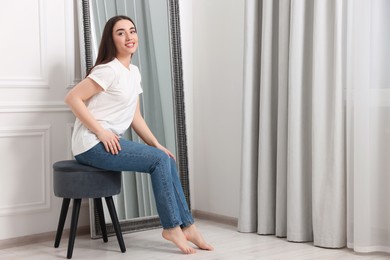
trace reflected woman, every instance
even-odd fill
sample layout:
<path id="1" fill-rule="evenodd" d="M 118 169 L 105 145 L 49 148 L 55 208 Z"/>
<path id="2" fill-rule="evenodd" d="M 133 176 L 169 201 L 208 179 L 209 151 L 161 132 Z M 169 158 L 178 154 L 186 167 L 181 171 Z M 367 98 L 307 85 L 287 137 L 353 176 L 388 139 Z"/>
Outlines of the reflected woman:
<path id="1" fill-rule="evenodd" d="M 138 39 L 137 32 L 134 22 L 127 16 L 115 16 L 108 20 L 104 29 L 95 65 L 85 79 L 78 84 L 67 94 L 65 101 L 72 110 L 76 118 L 72 140 L 72 150 L 76 160 L 80 163 L 103 169 L 117 171 L 133 171 L 150 173 L 158 212 L 163 229 L 162 236 L 166 239 L 173 242 L 183 253 L 189 254 L 197 252 L 189 245 L 188 241 L 205 250 L 213 250 L 213 247 L 206 242 L 196 228 L 193 218 L 186 202 L 178 174 L 173 154 L 159 143 L 147 125 L 140 112 L 139 99 L 139 94 L 142 93 L 140 72 L 136 66 L 131 64 L 131 59 L 138 46 Z M 146 144 L 142 144 L 120 138 L 130 126 L 142 139 Z"/>

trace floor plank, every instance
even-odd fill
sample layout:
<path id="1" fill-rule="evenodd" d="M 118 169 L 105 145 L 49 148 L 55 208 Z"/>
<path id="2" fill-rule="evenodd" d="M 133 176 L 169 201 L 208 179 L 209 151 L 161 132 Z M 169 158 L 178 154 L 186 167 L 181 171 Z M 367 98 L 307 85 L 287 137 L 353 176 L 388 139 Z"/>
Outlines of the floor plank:
<path id="1" fill-rule="evenodd" d="M 82 236 L 76 237 L 73 259 L 90 259 L 99 260 L 108 259 L 112 260 L 121 259 L 184 259 L 188 260 L 197 259 L 237 259 L 241 260 L 282 259 L 297 260 L 320 259 L 377 259 L 379 260 L 390 259 L 390 254 L 382 253 L 358 254 L 348 249 L 327 249 L 316 247 L 311 243 L 293 243 L 289 242 L 284 239 L 273 236 L 262 236 L 255 234 L 246 234 L 237 232 L 235 227 L 230 225 L 217 223 L 207 220 L 197 220 L 197 225 L 200 230 L 207 241 L 215 247 L 215 250 L 211 252 L 198 250 L 196 254 L 192 255 L 184 255 L 171 243 L 161 238 L 161 229 L 152 230 L 127 234 L 124 235 L 125 242 L 127 249 L 126 253 L 121 253 L 115 237 L 109 237 L 109 243 L 103 243 L 102 240 L 93 240 L 86 236 Z M 53 248 L 53 241 L 37 243 L 24 246 L 0 250 L 0 259 L 30 259 L 34 260 L 57 259 L 66 259 L 67 241 L 66 237 L 63 239 L 59 248 Z"/>

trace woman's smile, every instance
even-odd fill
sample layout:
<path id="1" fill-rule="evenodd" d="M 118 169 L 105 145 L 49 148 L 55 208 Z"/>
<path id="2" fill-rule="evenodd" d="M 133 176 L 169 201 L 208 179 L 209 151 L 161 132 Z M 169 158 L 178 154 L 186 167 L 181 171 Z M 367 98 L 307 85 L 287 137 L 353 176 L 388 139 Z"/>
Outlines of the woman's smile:
<path id="1" fill-rule="evenodd" d="M 125 46 L 129 48 L 133 48 L 135 45 L 136 44 L 132 41 L 130 41 L 126 43 Z"/>

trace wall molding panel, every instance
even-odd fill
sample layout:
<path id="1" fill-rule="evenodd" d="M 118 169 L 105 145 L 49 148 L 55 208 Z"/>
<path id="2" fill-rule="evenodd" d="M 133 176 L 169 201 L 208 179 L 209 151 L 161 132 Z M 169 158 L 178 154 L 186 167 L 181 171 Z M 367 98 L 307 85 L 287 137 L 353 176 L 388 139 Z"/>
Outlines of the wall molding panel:
<path id="1" fill-rule="evenodd" d="M 18 103 L 11 102 L 9 103 L 3 103 L 5 102 L 0 103 L 0 113 L 26 113 L 47 112 L 71 112 L 70 108 L 63 102 L 57 101 L 55 102 L 50 102 Z"/>
<path id="2" fill-rule="evenodd" d="M 66 22 L 65 25 L 66 48 L 67 78 L 68 81 L 66 89 L 71 89 L 82 80 L 81 77 L 81 71 L 80 48 L 79 39 L 78 16 L 77 9 L 75 5 L 70 1 L 66 1 L 65 4 L 64 13 Z"/>
<path id="3" fill-rule="evenodd" d="M 18 158 L 8 158 L 0 159 L 2 167 L 3 180 L 0 186 L 0 216 L 15 215 L 22 215 L 26 213 L 49 210 L 51 205 L 50 187 L 51 183 L 50 144 L 50 125 L 40 125 L 38 126 L 20 126 L 0 128 L 0 143 L 2 148 L 8 151 L 13 152 L 17 151 L 19 154 Z"/>
<path id="4" fill-rule="evenodd" d="M 31 12 L 34 10 L 28 10 L 29 6 L 25 7 L 26 9 L 19 17 L 26 17 L 21 21 L 25 21 L 37 19 L 38 28 L 36 28 L 38 36 L 36 49 L 31 49 L 31 53 L 38 52 L 39 54 L 39 71 L 35 71 L 36 75 L 23 75 L 23 71 L 25 71 L 28 66 L 35 66 L 36 62 L 32 63 L 26 62 L 21 65 L 16 74 L 15 71 L 8 72 L 11 74 L 7 76 L 7 68 L 2 70 L 2 77 L 0 73 L 0 89 L 5 88 L 13 88 L 11 89 L 20 88 L 30 89 L 39 88 L 37 89 L 45 88 L 49 88 L 47 64 L 47 35 L 46 10 L 46 0 L 36 0 L 27 3 L 37 6 L 37 12 L 36 17 L 33 17 L 34 13 Z M 7 39 L 17 38 L 16 41 L 9 44 L 15 44 L 15 48 L 21 48 L 19 41 L 22 40 L 11 35 Z M 11 65 L 12 69 L 10 70 L 15 70 L 15 65 Z M 20 31 L 23 29 L 21 28 L 13 31 Z M 29 42 L 29 46 L 33 46 L 35 45 Z M 29 30 L 35 30 L 32 26 Z M 13 26 L 19 27 L 18 23 Z M 29 13 L 30 11 L 31 15 L 24 15 Z M 30 26 L 34 24 L 30 22 Z M 16 0 L 14 5 L 17 5 Z M 30 41 L 36 39 L 29 39 Z"/>
<path id="5" fill-rule="evenodd" d="M 68 160 L 72 160 L 74 159 L 72 151 L 72 145 L 71 143 L 72 135 L 74 127 L 74 123 L 67 123 L 66 126 L 66 134 L 67 140 L 66 138 L 67 148 L 67 158 Z"/>

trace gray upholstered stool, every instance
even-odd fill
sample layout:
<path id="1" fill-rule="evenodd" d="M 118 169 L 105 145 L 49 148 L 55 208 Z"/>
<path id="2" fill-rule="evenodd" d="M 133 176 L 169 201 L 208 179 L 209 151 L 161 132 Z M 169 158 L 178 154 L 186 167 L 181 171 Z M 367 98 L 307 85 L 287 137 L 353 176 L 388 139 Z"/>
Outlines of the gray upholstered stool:
<path id="1" fill-rule="evenodd" d="M 57 248 L 59 246 L 69 205 L 71 199 L 74 199 L 72 216 L 67 255 L 68 259 L 72 258 L 73 249 L 74 245 L 80 208 L 82 198 L 93 198 L 98 212 L 99 221 L 101 228 L 104 242 L 108 241 L 101 198 L 105 197 L 107 205 L 116 234 L 120 248 L 122 252 L 126 251 L 118 219 L 113 201 L 112 196 L 121 192 L 121 172 L 109 171 L 79 164 L 74 160 L 56 162 L 53 166 L 53 172 L 54 176 L 53 180 L 54 190 L 54 194 L 58 197 L 63 198 L 62 207 L 54 246 Z"/>

